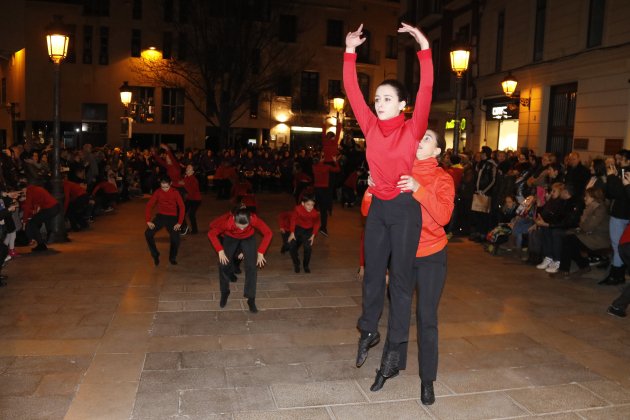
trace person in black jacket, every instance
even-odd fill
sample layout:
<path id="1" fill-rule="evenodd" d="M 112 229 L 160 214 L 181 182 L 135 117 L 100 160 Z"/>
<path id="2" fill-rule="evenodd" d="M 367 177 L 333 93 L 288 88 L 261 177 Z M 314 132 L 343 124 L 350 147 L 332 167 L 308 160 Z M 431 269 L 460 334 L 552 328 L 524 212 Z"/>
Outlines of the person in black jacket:
<path id="1" fill-rule="evenodd" d="M 491 157 L 492 149 L 487 146 L 483 146 L 480 155 L 481 161 L 475 166 L 476 176 L 475 193 L 481 193 L 492 198 L 497 176 L 497 165 Z M 491 214 L 477 211 L 472 211 L 472 216 L 475 232 L 472 234 L 470 239 L 478 242 L 482 242 L 491 226 Z"/>
<path id="2" fill-rule="evenodd" d="M 611 201 L 609 228 L 612 249 L 613 251 L 613 258 L 609 273 L 605 278 L 597 283 L 601 285 L 617 285 L 625 282 L 625 266 L 619 254 L 618 249 L 619 240 L 630 220 L 630 200 L 622 182 L 622 178 L 626 172 L 630 172 L 630 151 L 624 150 L 620 152 L 621 156 L 621 165 L 619 168 L 612 162 L 607 165 L 606 188 L 606 198 Z"/>
<path id="3" fill-rule="evenodd" d="M 575 195 L 581 198 L 583 198 L 586 186 L 591 176 L 589 168 L 588 168 L 581 163 L 580 157 L 577 152 L 571 152 L 567 157 L 567 165 L 564 178 L 565 184 L 571 186 Z"/>

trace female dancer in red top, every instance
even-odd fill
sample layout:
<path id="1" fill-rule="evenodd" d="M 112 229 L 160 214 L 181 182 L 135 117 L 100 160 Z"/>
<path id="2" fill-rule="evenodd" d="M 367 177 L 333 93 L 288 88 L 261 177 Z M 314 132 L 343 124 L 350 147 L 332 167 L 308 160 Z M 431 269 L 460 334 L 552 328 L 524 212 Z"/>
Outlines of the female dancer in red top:
<path id="1" fill-rule="evenodd" d="M 404 86 L 396 80 L 385 80 L 377 88 L 375 98 L 375 115 L 365 101 L 359 88 L 356 71 L 356 58 L 355 49 L 366 40 L 361 37 L 363 25 L 347 35 L 343 72 L 345 90 L 355 116 L 366 138 L 367 148 L 366 156 L 375 186 L 369 189 L 374 196 L 366 222 L 364 243 L 366 264 L 363 286 L 363 309 L 357 325 L 361 333 L 358 346 L 356 366 L 361 367 L 367 358 L 368 349 L 377 344 L 380 338 L 378 331 L 378 321 L 384 306 L 385 276 L 389 262 L 391 304 L 388 335 L 393 348 L 391 358 L 396 359 L 397 346 L 407 340 L 408 321 L 398 309 L 408 307 L 411 303 L 413 288 L 412 275 L 415 249 L 419 240 L 422 221 L 420 207 L 409 192 L 404 193 L 397 184 L 401 176 L 411 173 L 415 154 L 419 140 L 426 131 L 432 94 L 433 70 L 428 39 L 416 28 L 403 23 L 397 32 L 410 34 L 419 44 L 421 49 L 417 54 L 420 64 L 420 83 L 412 118 L 406 121 L 402 110 L 408 105 Z"/>
<path id="2" fill-rule="evenodd" d="M 438 165 L 437 159 L 445 148 L 445 142 L 433 130 L 427 130 L 418 147 L 413 167 L 412 175 L 403 175 L 398 185 L 403 191 L 413 191 L 413 196 L 420 204 L 423 217 L 423 224 L 419 242 L 416 247 L 416 256 L 414 264 L 414 282 L 418 292 L 416 314 L 419 364 L 421 381 L 421 402 L 427 406 L 435 401 L 433 386 L 437 374 L 438 348 L 437 311 L 446 276 L 446 246 L 448 242 L 444 228 L 448 223 L 453 212 L 455 191 L 453 178 Z M 387 360 L 386 356 L 391 345 L 389 328 L 384 351 L 384 358 L 371 390 L 376 391 L 380 390 L 387 379 L 397 375 L 399 370 L 406 367 L 407 339 L 399 348 L 399 360 L 397 364 Z M 406 316 L 408 332 L 411 305 L 400 310 Z M 367 193 L 361 211 L 366 212 L 365 205 L 369 203 L 370 198 Z"/>

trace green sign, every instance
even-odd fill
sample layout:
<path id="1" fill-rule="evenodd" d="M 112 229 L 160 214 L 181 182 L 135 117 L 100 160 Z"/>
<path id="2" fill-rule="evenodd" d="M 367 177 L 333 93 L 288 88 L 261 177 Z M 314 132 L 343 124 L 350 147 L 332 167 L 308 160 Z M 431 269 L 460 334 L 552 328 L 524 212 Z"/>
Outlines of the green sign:
<path id="1" fill-rule="evenodd" d="M 447 130 L 450 129 L 454 129 L 455 125 L 455 121 L 453 120 L 449 120 L 448 122 L 447 120 L 445 127 Z M 466 125 L 466 119 L 464 118 L 462 118 L 460 122 L 460 129 L 461 131 L 465 131 Z"/>

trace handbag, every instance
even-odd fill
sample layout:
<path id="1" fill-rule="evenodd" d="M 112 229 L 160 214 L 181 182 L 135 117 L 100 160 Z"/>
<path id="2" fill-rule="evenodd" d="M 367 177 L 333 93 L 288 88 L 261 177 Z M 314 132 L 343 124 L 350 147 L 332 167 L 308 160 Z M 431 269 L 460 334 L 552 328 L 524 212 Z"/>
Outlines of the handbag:
<path id="1" fill-rule="evenodd" d="M 474 211 L 484 213 L 489 213 L 491 205 L 491 197 L 488 196 L 482 193 L 474 193 L 472 203 L 471 210 Z"/>

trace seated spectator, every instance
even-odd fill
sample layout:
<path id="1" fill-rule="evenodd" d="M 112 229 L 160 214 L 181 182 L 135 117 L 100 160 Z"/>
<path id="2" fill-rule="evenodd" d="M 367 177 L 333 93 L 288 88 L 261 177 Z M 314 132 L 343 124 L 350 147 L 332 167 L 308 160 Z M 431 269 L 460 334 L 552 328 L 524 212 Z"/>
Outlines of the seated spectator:
<path id="1" fill-rule="evenodd" d="M 498 225 L 489 231 L 487 235 L 486 240 L 489 244 L 487 248 L 487 251 L 495 255 L 497 254 L 499 246 L 507 242 L 512 232 L 511 224 L 516 217 L 517 203 L 516 198 L 512 195 L 505 196 L 504 203 L 500 207 L 498 215 Z"/>
<path id="2" fill-rule="evenodd" d="M 561 198 L 561 194 L 565 186 L 561 183 L 553 183 L 548 199 L 542 207 L 540 212 L 536 215 L 533 228 L 530 232 L 532 237 L 537 237 L 542 249 L 541 250 L 544 258 L 542 262 L 536 266 L 539 269 L 546 270 L 549 268 L 555 272 L 558 270 L 560 257 L 559 253 L 554 253 L 555 249 L 551 245 L 551 241 L 548 236 L 552 225 L 559 223 L 563 213 L 563 207 L 564 203 Z"/>
<path id="3" fill-rule="evenodd" d="M 589 259 L 583 254 L 588 254 L 588 252 L 610 247 L 608 224 L 609 215 L 604 202 L 604 192 L 599 188 L 588 188 L 585 193 L 584 201 L 586 206 L 580 220 L 579 228 L 578 228 L 564 236 L 562 240 L 562 249 L 559 270 L 554 276 L 569 276 L 571 261 L 575 261 L 579 269 L 571 274 L 578 275 L 590 271 Z"/>

